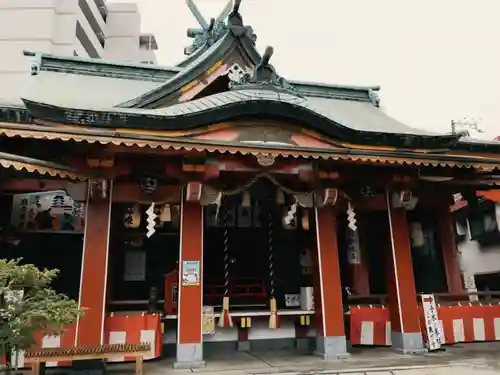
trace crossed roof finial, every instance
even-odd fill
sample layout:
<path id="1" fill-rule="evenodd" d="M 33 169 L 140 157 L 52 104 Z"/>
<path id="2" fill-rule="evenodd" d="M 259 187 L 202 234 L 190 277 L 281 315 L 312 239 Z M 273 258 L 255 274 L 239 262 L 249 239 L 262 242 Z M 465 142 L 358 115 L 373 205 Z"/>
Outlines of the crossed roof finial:
<path id="1" fill-rule="evenodd" d="M 185 54 L 189 55 L 193 53 L 202 46 L 206 44 L 211 45 L 221 37 L 225 33 L 227 29 L 225 21 L 234 9 L 234 0 L 229 0 L 226 5 L 217 17 L 218 18 L 211 18 L 208 23 L 193 0 L 186 0 L 186 3 L 194 17 L 195 17 L 202 29 L 196 29 L 190 28 L 187 32 L 187 36 L 194 39 L 193 44 L 190 46 L 185 48 Z"/>
<path id="2" fill-rule="evenodd" d="M 199 9 L 193 0 L 186 0 L 187 5 L 198 22 L 204 31 L 209 31 L 213 26 L 225 21 L 233 9 L 234 0 L 229 0 L 226 5 L 223 9 L 218 16 L 209 23 L 207 22 L 199 10 Z M 241 0 L 237 1 L 237 3 L 241 3 Z"/>

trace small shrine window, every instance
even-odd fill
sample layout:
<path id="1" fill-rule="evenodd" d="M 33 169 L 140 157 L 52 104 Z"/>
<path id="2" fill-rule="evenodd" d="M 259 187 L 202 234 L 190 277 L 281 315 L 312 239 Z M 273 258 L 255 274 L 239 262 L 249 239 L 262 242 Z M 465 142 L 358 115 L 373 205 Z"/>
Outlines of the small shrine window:
<path id="1" fill-rule="evenodd" d="M 470 233 L 470 237 L 472 240 L 481 241 L 493 234 L 498 234 L 499 230 L 496 205 L 493 202 L 485 201 L 470 210 L 468 217 L 468 221 Z"/>

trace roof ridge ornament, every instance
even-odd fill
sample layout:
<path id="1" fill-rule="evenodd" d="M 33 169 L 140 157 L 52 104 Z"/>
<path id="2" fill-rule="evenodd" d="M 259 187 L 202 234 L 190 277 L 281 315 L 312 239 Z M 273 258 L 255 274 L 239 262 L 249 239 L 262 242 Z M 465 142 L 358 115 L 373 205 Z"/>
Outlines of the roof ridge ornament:
<path id="1" fill-rule="evenodd" d="M 241 5 L 241 0 L 234 0 L 233 8 L 230 14 L 229 14 L 227 23 L 229 28 L 233 34 L 237 37 L 241 37 L 248 36 L 254 45 L 255 45 L 257 37 L 253 30 L 251 26 L 245 26 L 243 23 L 243 19 L 239 9 Z"/>
<path id="2" fill-rule="evenodd" d="M 300 96 L 297 90 L 284 78 L 278 75 L 274 67 L 269 62 L 274 52 L 273 46 L 267 46 L 261 60 L 254 69 L 252 74 L 243 72 L 243 70 L 236 64 L 232 66 L 228 72 L 228 76 L 230 80 L 229 88 L 232 90 L 251 89 L 251 88 L 268 90 L 281 91 L 287 92 L 296 96 Z M 237 73 L 236 70 L 240 70 Z"/>
<path id="3" fill-rule="evenodd" d="M 194 1 L 195 0 L 186 0 L 186 3 L 191 12 L 198 22 L 202 29 L 194 28 L 189 28 L 187 31 L 188 38 L 194 39 L 192 45 L 184 48 L 185 55 L 190 55 L 207 43 L 209 47 L 218 40 L 227 32 L 228 28 L 225 21 L 234 9 L 234 0 L 228 0 L 227 4 L 216 18 L 211 18 L 209 22 L 206 21 Z"/>
<path id="4" fill-rule="evenodd" d="M 376 107 L 380 107 L 380 97 L 378 91 L 371 88 L 370 88 L 368 92 L 370 102 Z"/>

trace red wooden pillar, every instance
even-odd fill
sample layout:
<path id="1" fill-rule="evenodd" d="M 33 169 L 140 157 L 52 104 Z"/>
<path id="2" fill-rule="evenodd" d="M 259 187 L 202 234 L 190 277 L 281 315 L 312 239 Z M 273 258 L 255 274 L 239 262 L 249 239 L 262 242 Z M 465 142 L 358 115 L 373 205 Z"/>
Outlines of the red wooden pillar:
<path id="1" fill-rule="evenodd" d="M 100 197 L 98 191 L 93 199 L 87 199 L 81 274 L 79 300 L 79 306 L 86 309 L 85 314 L 77 320 L 75 341 L 76 345 L 99 345 L 104 343 L 104 328 L 106 297 L 109 241 L 112 195 L 112 183 L 111 181 L 106 198 Z"/>
<path id="2" fill-rule="evenodd" d="M 182 200 L 180 218 L 180 241 L 178 302 L 177 312 L 178 316 L 177 348 L 175 368 L 190 368 L 203 367 L 205 363 L 203 357 L 202 319 L 203 301 L 203 209 L 198 201 L 191 201 L 192 195 L 188 186 L 187 200 Z M 189 264 L 199 271 L 199 283 L 193 283 L 192 279 L 186 282 L 185 277 L 186 268 Z"/>
<path id="3" fill-rule="evenodd" d="M 423 351 L 423 342 L 419 320 L 419 315 L 412 262 L 409 231 L 406 210 L 402 208 L 393 208 L 390 201 L 391 193 L 387 192 L 387 202 L 390 232 L 391 248 L 389 253 L 388 286 L 388 302 L 390 310 L 392 333 L 391 335 L 393 348 L 404 353 L 415 353 Z"/>
<path id="4" fill-rule="evenodd" d="M 321 298 L 315 298 L 316 305 L 317 325 L 317 333 L 316 354 L 326 359 L 330 359 L 343 358 L 348 356 L 344 326 L 340 270 L 338 249 L 337 230 L 337 222 L 333 208 L 328 206 L 323 208 L 317 208 L 315 212 L 316 218 L 317 252 L 318 257 L 319 285 L 320 293 L 314 293 Z"/>
<path id="5" fill-rule="evenodd" d="M 448 204 L 439 206 L 438 219 L 438 226 L 439 234 L 443 256 L 448 292 L 453 293 L 463 293 L 464 290 L 462 281 L 459 257 L 455 240 L 455 232 L 452 214 L 450 211 Z"/>

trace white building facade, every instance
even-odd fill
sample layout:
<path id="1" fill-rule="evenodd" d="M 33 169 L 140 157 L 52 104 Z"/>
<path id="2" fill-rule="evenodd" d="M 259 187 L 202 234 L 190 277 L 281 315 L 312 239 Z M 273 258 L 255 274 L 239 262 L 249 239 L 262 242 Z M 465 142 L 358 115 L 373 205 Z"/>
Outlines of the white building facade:
<path id="1" fill-rule="evenodd" d="M 87 58 L 99 58 L 124 62 L 153 64 L 157 62 L 155 52 L 158 47 L 154 35 L 141 33 L 141 17 L 137 4 L 131 3 L 109 3 L 105 0 L 0 0 L 0 53 L 2 57 L 0 61 L 0 97 L 5 96 L 5 91 L 15 89 L 30 70 L 31 60 L 22 55 L 24 50 L 49 53 L 61 56 L 77 56 Z"/>

